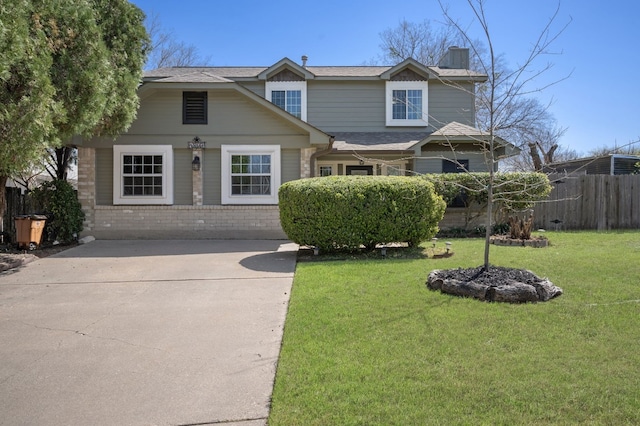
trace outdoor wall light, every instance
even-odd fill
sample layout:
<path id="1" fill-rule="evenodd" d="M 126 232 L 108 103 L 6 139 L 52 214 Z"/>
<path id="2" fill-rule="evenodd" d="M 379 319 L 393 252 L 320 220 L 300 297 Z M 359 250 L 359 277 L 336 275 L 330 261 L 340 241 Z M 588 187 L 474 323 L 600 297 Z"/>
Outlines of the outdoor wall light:
<path id="1" fill-rule="evenodd" d="M 199 156 L 195 156 L 192 162 L 192 170 L 195 171 L 200 171 L 201 165 L 200 158 Z"/>
<path id="2" fill-rule="evenodd" d="M 359 162 L 360 165 L 364 165 L 364 160 L 361 159 Z"/>

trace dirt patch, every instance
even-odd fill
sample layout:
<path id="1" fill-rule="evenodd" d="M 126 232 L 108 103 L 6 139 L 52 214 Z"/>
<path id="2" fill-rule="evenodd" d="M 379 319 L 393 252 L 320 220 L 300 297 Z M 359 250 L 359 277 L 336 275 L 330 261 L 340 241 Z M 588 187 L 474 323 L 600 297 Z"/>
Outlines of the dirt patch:
<path id="1" fill-rule="evenodd" d="M 78 245 L 77 243 L 71 243 L 73 244 L 43 246 L 33 251 L 18 249 L 10 245 L 0 245 L 0 272 L 4 272 L 22 266 L 40 258 L 47 257 L 69 249 Z"/>

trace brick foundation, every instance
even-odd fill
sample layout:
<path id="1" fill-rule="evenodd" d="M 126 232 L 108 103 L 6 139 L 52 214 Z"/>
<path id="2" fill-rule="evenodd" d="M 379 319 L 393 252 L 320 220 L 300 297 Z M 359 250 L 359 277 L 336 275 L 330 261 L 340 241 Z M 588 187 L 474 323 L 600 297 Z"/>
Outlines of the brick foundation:
<path id="1" fill-rule="evenodd" d="M 93 212 L 94 218 L 92 226 L 84 228 L 83 235 L 92 235 L 99 239 L 286 239 L 279 222 L 279 210 L 277 206 L 96 206 Z"/>

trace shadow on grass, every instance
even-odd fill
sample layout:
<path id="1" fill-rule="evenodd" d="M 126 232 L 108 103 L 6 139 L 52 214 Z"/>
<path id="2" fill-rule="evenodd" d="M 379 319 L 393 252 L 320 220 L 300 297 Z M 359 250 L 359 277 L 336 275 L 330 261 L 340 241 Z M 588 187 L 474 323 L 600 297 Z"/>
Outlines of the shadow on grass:
<path id="1" fill-rule="evenodd" d="M 425 259 L 429 257 L 429 252 L 423 247 L 386 247 L 384 253 L 381 248 L 372 249 L 346 250 L 339 250 L 328 252 L 321 252 L 314 254 L 313 248 L 305 247 L 299 247 L 297 259 L 298 262 L 317 262 L 334 261 L 357 260 L 404 259 Z"/>

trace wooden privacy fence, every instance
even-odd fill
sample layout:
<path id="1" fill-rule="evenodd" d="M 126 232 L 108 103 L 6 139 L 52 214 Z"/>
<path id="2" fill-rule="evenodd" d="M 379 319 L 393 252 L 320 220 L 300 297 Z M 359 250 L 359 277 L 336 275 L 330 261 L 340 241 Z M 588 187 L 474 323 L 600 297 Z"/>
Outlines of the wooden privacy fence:
<path id="1" fill-rule="evenodd" d="M 22 194 L 20 188 L 6 187 L 5 190 L 6 200 L 7 204 L 5 213 L 3 217 L 1 233 L 3 234 L 0 243 L 12 241 L 15 239 L 15 228 L 14 217 L 16 216 L 33 213 L 33 207 L 30 197 Z"/>
<path id="2" fill-rule="evenodd" d="M 571 177 L 552 176 L 549 177 L 554 188 L 546 201 L 535 205 L 534 212 L 535 227 L 553 230 L 570 230 L 574 229 L 601 230 L 640 228 L 640 175 L 587 175 Z"/>

